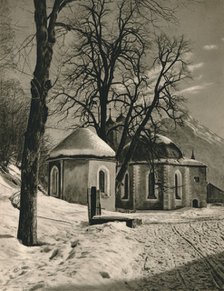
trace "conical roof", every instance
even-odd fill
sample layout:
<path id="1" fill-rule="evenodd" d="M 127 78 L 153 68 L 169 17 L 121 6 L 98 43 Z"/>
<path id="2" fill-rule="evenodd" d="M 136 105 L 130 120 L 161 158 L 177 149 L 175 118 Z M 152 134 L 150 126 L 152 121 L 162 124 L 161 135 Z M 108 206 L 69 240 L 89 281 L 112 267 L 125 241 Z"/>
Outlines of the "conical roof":
<path id="1" fill-rule="evenodd" d="M 112 118 L 110 115 L 106 122 L 106 126 L 109 127 L 114 125 L 115 123 Z"/>
<path id="2" fill-rule="evenodd" d="M 122 111 L 119 116 L 116 118 L 116 122 L 119 123 L 120 123 L 124 122 L 125 118 L 123 115 Z"/>
<path id="3" fill-rule="evenodd" d="M 50 158 L 63 157 L 85 156 L 102 157 L 108 157 L 112 158 L 115 157 L 115 153 L 111 147 L 105 142 L 96 134 L 87 128 L 79 128 L 72 133 L 57 145 L 50 153 Z"/>

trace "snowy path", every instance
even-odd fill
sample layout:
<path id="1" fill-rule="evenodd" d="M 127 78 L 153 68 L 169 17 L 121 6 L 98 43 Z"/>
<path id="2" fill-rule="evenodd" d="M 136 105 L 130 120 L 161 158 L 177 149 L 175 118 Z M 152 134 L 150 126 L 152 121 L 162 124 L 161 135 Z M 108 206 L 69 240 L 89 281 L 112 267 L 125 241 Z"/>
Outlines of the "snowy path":
<path id="1" fill-rule="evenodd" d="M 142 279 L 136 282 L 137 286 L 133 290 L 157 291 L 179 290 L 177 291 L 186 290 L 186 291 L 193 290 L 224 290 L 224 222 L 217 220 L 210 220 L 202 222 L 196 222 L 146 225 L 138 229 L 139 243 L 143 245 L 144 251 L 139 258 L 139 262 L 142 266 Z"/>
<path id="2" fill-rule="evenodd" d="M 125 223 L 112 223 L 89 226 L 87 222 L 87 207 L 70 203 L 38 193 L 38 236 L 41 243 L 39 247 L 28 248 L 20 244 L 16 238 L 19 211 L 13 208 L 8 198 L 17 189 L 3 179 L 0 174 L 0 227 L 0 291 L 57 291 L 116 291 L 194 291 L 198 290 L 207 291 L 224 290 L 224 207 L 210 207 L 202 209 L 181 209 L 173 211 L 152 211 L 130 214 L 130 217 L 142 218 L 143 224 L 134 229 L 126 227 Z"/>

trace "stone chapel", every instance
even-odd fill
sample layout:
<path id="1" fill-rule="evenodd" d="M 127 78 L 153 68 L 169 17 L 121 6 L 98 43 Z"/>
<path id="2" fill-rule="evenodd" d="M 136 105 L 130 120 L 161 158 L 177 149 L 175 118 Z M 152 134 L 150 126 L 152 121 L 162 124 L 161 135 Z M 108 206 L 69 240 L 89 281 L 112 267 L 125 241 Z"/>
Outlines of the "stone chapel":
<path id="1" fill-rule="evenodd" d="M 48 191 L 49 195 L 75 203 L 87 204 L 87 188 L 94 186 L 100 191 L 100 201 L 102 209 L 113 210 L 150 210 L 154 209 L 169 210 L 184 207 L 206 207 L 207 203 L 206 201 L 207 197 L 206 165 L 199 161 L 195 160 L 194 156 L 190 159 L 184 157 L 179 147 L 168 138 L 161 135 L 156 135 L 154 149 L 156 153 L 156 157 L 152 157 L 145 144 L 140 141 L 129 164 L 122 185 L 115 195 L 115 184 L 116 172 L 119 168 L 119 161 L 115 161 L 115 152 L 111 147 L 119 138 L 119 132 L 115 135 L 111 135 L 109 145 L 97 136 L 94 132 L 87 128 L 79 128 L 72 133 L 54 148 L 50 153 L 48 161 L 49 165 L 49 184 Z M 123 121 L 122 113 L 116 120 L 118 125 Z M 113 121 L 110 116 L 106 126 L 113 126 Z M 123 151 L 124 155 L 129 145 L 127 144 Z"/>

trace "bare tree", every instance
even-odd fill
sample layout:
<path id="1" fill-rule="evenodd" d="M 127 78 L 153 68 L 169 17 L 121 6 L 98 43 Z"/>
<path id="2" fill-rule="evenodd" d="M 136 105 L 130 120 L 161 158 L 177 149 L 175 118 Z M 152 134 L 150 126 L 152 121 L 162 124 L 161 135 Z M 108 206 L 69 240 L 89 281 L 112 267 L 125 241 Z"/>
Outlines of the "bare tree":
<path id="1" fill-rule="evenodd" d="M 53 48 L 56 41 L 55 32 L 55 23 L 59 13 L 71 0 L 54 0 L 52 8 L 48 15 L 46 0 L 34 0 L 36 33 L 36 64 L 31 83 L 31 101 L 30 110 L 25 137 L 21 169 L 21 205 L 17 238 L 25 245 L 30 246 L 37 244 L 37 219 L 36 215 L 37 209 L 37 197 L 38 175 L 41 141 L 44 134 L 46 121 L 48 114 L 48 109 L 46 105 L 46 99 L 51 86 L 51 82 L 49 78 L 49 70 L 52 62 Z"/>
<path id="2" fill-rule="evenodd" d="M 13 30 L 11 26 L 11 20 L 10 15 L 9 4 L 7 0 L 3 0 L 1 1 L 0 10 L 0 59 L 1 77 L 5 72 L 5 70 L 12 67 L 13 65 L 13 50 L 14 38 L 14 34 Z"/>
<path id="3" fill-rule="evenodd" d="M 53 55 L 53 48 L 56 41 L 55 32 L 55 26 L 78 33 L 78 40 L 82 46 L 77 46 L 75 59 L 70 58 L 70 64 L 75 67 L 74 76 L 69 81 L 71 85 L 75 85 L 76 93 L 73 97 L 69 94 L 65 95 L 83 110 L 82 116 L 86 117 L 85 122 L 94 125 L 98 133 L 103 139 L 107 141 L 106 120 L 109 106 L 113 103 L 116 90 L 120 82 L 115 80 L 119 75 L 126 79 L 124 71 L 129 72 L 134 79 L 136 74 L 135 68 L 143 57 L 147 42 L 143 28 L 143 24 L 139 17 L 146 20 L 146 15 L 141 8 L 149 7 L 151 13 L 166 17 L 173 13 L 169 9 L 159 5 L 160 0 L 145 0 L 141 1 L 135 0 L 121 0 L 117 1 L 99 0 L 77 1 L 86 13 L 86 17 L 75 21 L 75 23 L 67 23 L 58 21 L 58 13 L 63 10 L 65 6 L 76 0 L 54 0 L 52 9 L 48 14 L 46 0 L 34 0 L 36 33 L 36 64 L 31 83 L 31 104 L 24 144 L 21 171 L 22 178 L 21 187 L 21 203 L 18 232 L 17 238 L 25 245 L 37 245 L 37 219 L 36 215 L 37 207 L 37 196 L 38 174 L 41 141 L 44 134 L 48 111 L 46 101 L 49 91 L 52 87 L 49 74 Z M 168 97 L 174 97 L 169 90 L 177 83 L 174 79 L 175 74 L 169 77 L 169 73 L 179 61 L 180 54 L 170 62 L 173 50 L 167 55 L 165 50 L 161 49 L 161 54 L 158 61 L 162 67 L 156 83 L 153 100 L 141 120 L 140 127 L 135 128 L 136 124 L 132 122 L 135 132 L 128 153 L 129 158 L 133 149 L 136 145 L 137 137 L 144 128 L 152 115 L 153 109 L 158 108 L 159 100 L 165 104 Z M 116 20 L 116 30 L 108 30 L 104 18 L 118 4 Z M 124 167 L 128 163 L 124 162 L 124 166 L 118 176 L 120 182 Z M 147 84 L 141 76 L 139 84 Z M 100 106 L 100 112 L 96 112 L 98 103 Z M 184 43 L 178 48 L 181 52 Z M 169 113 L 169 108 L 164 107 L 166 112 Z M 136 100 L 134 108 L 138 108 Z M 180 80 L 183 74 L 178 74 Z M 112 7 L 109 11 L 107 5 Z M 154 23 L 154 17 L 150 20 Z M 167 83 L 166 78 L 170 78 Z"/>
<path id="4" fill-rule="evenodd" d="M 142 23 L 139 22 L 135 14 L 136 6 L 129 5 L 127 1 L 118 1 L 117 6 L 113 1 L 101 0 L 87 1 L 88 4 L 79 4 L 84 11 L 84 15 L 73 23 L 67 24 L 57 23 L 67 29 L 74 31 L 76 39 L 72 51 L 75 50 L 65 61 L 66 67 L 70 73 L 66 72 L 67 80 L 67 84 L 74 93 L 70 94 L 67 86 L 66 91 L 62 90 L 58 95 L 67 97 L 61 101 L 61 106 L 68 109 L 74 106 L 78 107 L 75 114 L 80 115 L 86 124 L 94 126 L 99 136 L 107 142 L 107 131 L 106 124 L 108 109 L 108 104 L 111 102 L 113 93 L 112 88 L 118 80 L 119 76 L 122 71 L 129 71 L 138 60 L 139 56 L 139 51 L 143 52 L 147 42 L 142 27 Z M 117 14 L 115 17 L 114 29 L 110 24 L 109 13 L 111 13 L 114 6 L 117 7 Z"/>
<path id="5" fill-rule="evenodd" d="M 176 122 L 178 121 L 182 121 L 183 111 L 182 105 L 184 98 L 178 95 L 178 84 L 184 79 L 189 77 L 189 72 L 187 67 L 187 63 L 185 59 L 186 55 L 190 52 L 188 43 L 183 38 L 170 40 L 164 35 L 157 38 L 157 42 L 158 54 L 154 61 L 155 70 L 158 70 L 153 86 L 152 94 L 147 94 L 150 98 L 150 102 L 144 104 L 143 111 L 140 115 L 142 120 L 139 122 L 135 132 L 132 137 L 128 150 L 124 158 L 120 169 L 116 178 L 118 186 L 121 183 L 127 168 L 128 163 L 132 156 L 138 143 L 141 133 L 151 126 L 153 133 L 158 127 L 158 122 L 157 124 L 158 117 L 167 116 Z"/>
<path id="6" fill-rule="evenodd" d="M 27 113 L 26 99 L 20 83 L 14 76 L 14 70 L 15 66 L 13 50 L 15 46 L 15 33 L 13 30 L 10 14 L 9 4 L 7 0 L 2 0 L 0 8 L 0 84 L 0 165 L 6 167 L 11 157 L 18 161 L 21 156 L 21 144 L 26 121 Z"/>
<path id="7" fill-rule="evenodd" d="M 154 42 L 148 36 L 148 20 L 142 6 L 152 13 L 152 22 L 157 14 L 164 13 L 163 17 L 172 16 L 173 10 L 166 9 L 159 5 L 159 1 L 118 1 L 116 5 L 113 1 L 99 0 L 92 1 L 80 6 L 85 10 L 81 20 L 76 20 L 68 24 L 57 23 L 65 28 L 74 31 L 76 42 L 72 47 L 72 53 L 65 59 L 65 84 L 56 95 L 59 100 L 59 111 L 67 113 L 72 109 L 75 116 L 80 118 L 83 126 L 94 126 L 99 136 L 107 142 L 110 132 L 120 129 L 121 135 L 116 151 L 117 160 L 121 161 L 123 149 L 128 140 L 131 140 L 130 145 L 117 176 L 117 186 L 122 182 L 128 163 L 132 156 L 142 132 L 150 127 L 152 132 L 158 128 L 159 117 L 167 115 L 175 121 L 181 120 L 181 104 L 184 99 L 176 94 L 178 85 L 184 78 L 188 77 L 187 64 L 184 60 L 189 49 L 187 44 L 182 37 L 178 39 L 170 39 L 164 34 L 156 38 Z M 117 114 L 122 108 L 123 120 L 108 129 L 106 122 L 110 108 Z M 146 58 L 147 53 L 151 56 Z"/>
<path id="8" fill-rule="evenodd" d="M 19 82 L 14 79 L 6 79 L 1 78 L 0 83 L 0 165 L 7 166 L 11 158 L 14 158 L 16 162 L 19 162 L 21 157 L 21 144 L 23 140 L 23 134 L 25 129 L 27 118 L 27 107 L 25 95 L 23 91 Z"/>
<path id="9" fill-rule="evenodd" d="M 150 48 L 151 34 L 149 28 L 154 27 L 155 21 L 161 18 L 167 20 L 175 18 L 174 11 L 174 6 L 169 8 L 161 4 L 159 0 L 154 1 L 122 0 L 118 1 L 98 0 L 88 0 L 83 4 L 79 2 L 77 10 L 82 11 L 81 17 L 62 23 L 57 22 L 57 26 L 73 32 L 74 34 L 74 43 L 64 62 L 66 84 L 58 94 L 58 88 L 56 88 L 59 103 L 58 112 L 67 112 L 73 110 L 76 118 L 79 116 L 84 126 L 94 126 L 99 136 L 107 142 L 107 131 L 106 122 L 110 105 L 113 101 L 113 96 L 114 86 L 124 83 L 125 79 L 133 77 L 137 75 L 136 70 L 141 68 L 140 74 L 144 71 L 142 59 Z M 129 73 L 129 77 L 124 75 Z"/>

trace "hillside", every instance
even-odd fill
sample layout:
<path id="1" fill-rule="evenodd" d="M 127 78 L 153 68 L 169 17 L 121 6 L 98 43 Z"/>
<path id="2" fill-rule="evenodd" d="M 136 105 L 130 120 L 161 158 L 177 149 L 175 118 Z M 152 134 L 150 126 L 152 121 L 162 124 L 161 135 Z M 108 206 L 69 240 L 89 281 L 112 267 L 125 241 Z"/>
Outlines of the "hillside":
<path id="1" fill-rule="evenodd" d="M 63 290 L 90 291 L 155 291 L 224 290 L 224 270 L 223 266 L 224 258 L 223 248 L 224 226 L 224 207 L 210 207 L 202 209 L 182 209 L 174 211 L 150 211 L 126 215 L 141 218 L 144 224 L 134 229 L 129 228 L 123 223 L 109 223 L 102 225 L 89 226 L 87 222 L 87 207 L 76 204 L 70 204 L 64 201 L 38 193 L 38 234 L 40 245 L 32 248 L 21 245 L 16 238 L 19 211 L 11 205 L 9 198 L 13 192 L 18 191 L 18 187 L 13 181 L 19 179 L 19 172 L 16 167 L 10 166 L 8 174 L 0 175 L 0 290 L 5 291 Z"/>
<path id="2" fill-rule="evenodd" d="M 164 125 L 165 134 L 175 142 L 179 146 L 183 153 L 186 157 L 190 158 L 193 150 L 194 150 L 195 158 L 200 161 L 204 163 L 208 166 L 207 175 L 207 180 L 224 190 L 224 140 L 220 137 L 191 117 L 188 117 L 185 121 L 183 126 L 178 126 L 175 128 L 173 124 L 170 120 L 164 120 L 163 127 Z"/>

